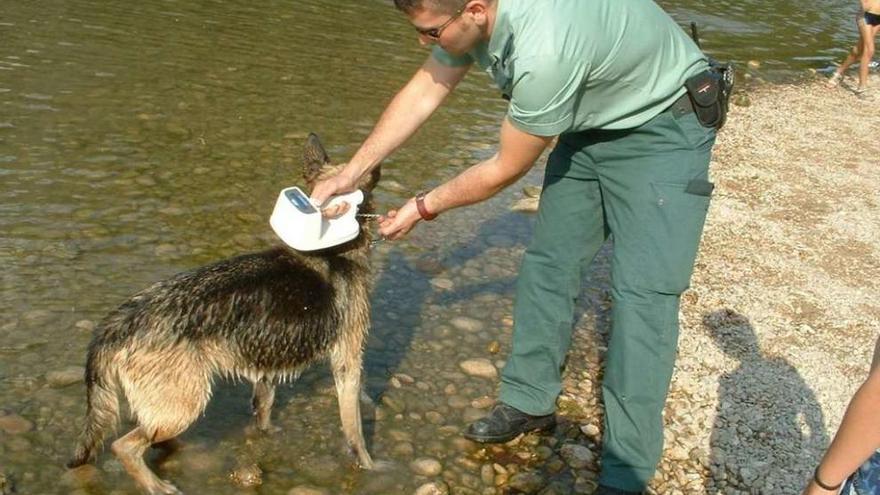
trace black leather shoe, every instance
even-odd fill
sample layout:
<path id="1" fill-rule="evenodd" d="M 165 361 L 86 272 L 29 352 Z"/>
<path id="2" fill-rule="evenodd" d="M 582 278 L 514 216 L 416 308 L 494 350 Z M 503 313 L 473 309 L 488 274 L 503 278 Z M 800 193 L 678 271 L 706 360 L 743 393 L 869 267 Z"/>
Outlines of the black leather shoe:
<path id="1" fill-rule="evenodd" d="M 535 416 L 522 412 L 504 403 L 498 403 L 487 416 L 470 424 L 464 433 L 465 437 L 478 443 L 503 443 L 511 440 L 522 433 L 538 430 L 548 430 L 553 428 L 557 422 L 554 414 Z"/>
<path id="2" fill-rule="evenodd" d="M 597 490 L 593 495 L 644 495 L 644 492 L 637 492 L 621 490 L 616 488 L 599 485 Z"/>

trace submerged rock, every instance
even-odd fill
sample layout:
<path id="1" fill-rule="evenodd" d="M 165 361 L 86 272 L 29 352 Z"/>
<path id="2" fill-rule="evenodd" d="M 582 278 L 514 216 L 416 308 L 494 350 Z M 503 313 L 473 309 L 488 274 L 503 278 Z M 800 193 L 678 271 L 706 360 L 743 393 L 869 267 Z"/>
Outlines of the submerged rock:
<path id="1" fill-rule="evenodd" d="M 511 476 L 508 482 L 508 487 L 513 490 L 524 493 L 537 493 L 546 483 L 544 477 L 537 473 L 528 471 L 515 474 Z"/>
<path id="2" fill-rule="evenodd" d="M 72 366 L 61 370 L 58 370 L 47 373 L 46 378 L 49 385 L 54 388 L 60 388 L 84 381 L 85 372 L 85 368 L 81 366 Z"/>
<path id="3" fill-rule="evenodd" d="M 420 458 L 410 462 L 410 469 L 415 473 L 422 476 L 431 477 L 439 475 L 442 470 L 442 466 L 440 462 L 432 458 Z"/>
<path id="4" fill-rule="evenodd" d="M 480 358 L 476 358 L 463 361 L 460 364 L 460 368 L 468 375 L 491 379 L 497 378 L 498 372 L 495 366 L 488 359 Z"/>
<path id="5" fill-rule="evenodd" d="M 567 464 L 574 469 L 581 469 L 590 465 L 594 461 L 595 455 L 586 447 L 581 445 L 571 444 L 565 444 L 560 450 L 560 454 Z"/>
<path id="6" fill-rule="evenodd" d="M 512 211 L 527 213 L 537 212 L 539 205 L 539 198 L 522 198 L 512 205 L 511 208 Z"/>
<path id="7" fill-rule="evenodd" d="M 286 495 L 329 495 L 329 493 L 325 490 L 308 486 L 297 486 L 288 491 Z"/>
<path id="8" fill-rule="evenodd" d="M 485 326 L 483 322 L 469 317 L 462 316 L 460 317 L 456 317 L 451 320 L 450 324 L 457 329 L 464 331 L 473 333 L 483 330 Z"/>
<path id="9" fill-rule="evenodd" d="M 34 427 L 32 422 L 16 414 L 9 414 L 0 416 L 0 430 L 8 434 L 13 435 L 24 433 L 31 431 Z"/>
<path id="10" fill-rule="evenodd" d="M 237 486 L 244 488 L 258 486 L 262 484 L 262 470 L 255 464 L 238 466 L 228 474 L 231 482 Z"/>
<path id="11" fill-rule="evenodd" d="M 444 482 L 433 482 L 424 484 L 417 488 L 413 495 L 449 495 L 449 489 L 448 485 Z"/>
<path id="12" fill-rule="evenodd" d="M 539 198 L 542 191 L 542 186 L 526 186 L 522 188 L 522 193 L 528 198 Z"/>

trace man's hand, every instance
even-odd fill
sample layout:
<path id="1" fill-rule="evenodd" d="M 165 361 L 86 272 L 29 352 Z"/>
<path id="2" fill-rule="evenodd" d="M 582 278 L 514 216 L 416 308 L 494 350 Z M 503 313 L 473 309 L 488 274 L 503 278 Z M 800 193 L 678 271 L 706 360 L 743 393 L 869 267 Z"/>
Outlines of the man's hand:
<path id="1" fill-rule="evenodd" d="M 317 182 L 314 186 L 311 193 L 311 200 L 318 206 L 324 205 L 330 197 L 340 194 L 351 192 L 356 189 L 357 181 L 348 174 L 345 168 L 340 173 L 327 179 Z M 350 208 L 350 204 L 346 202 L 342 202 L 327 208 L 321 208 L 322 215 L 326 218 L 336 218 L 346 213 Z"/>
<path id="2" fill-rule="evenodd" d="M 398 210 L 390 210 L 386 216 L 382 216 L 378 219 L 379 231 L 381 235 L 387 239 L 394 240 L 400 239 L 410 232 L 415 225 L 421 218 L 414 199 L 411 199 Z"/>

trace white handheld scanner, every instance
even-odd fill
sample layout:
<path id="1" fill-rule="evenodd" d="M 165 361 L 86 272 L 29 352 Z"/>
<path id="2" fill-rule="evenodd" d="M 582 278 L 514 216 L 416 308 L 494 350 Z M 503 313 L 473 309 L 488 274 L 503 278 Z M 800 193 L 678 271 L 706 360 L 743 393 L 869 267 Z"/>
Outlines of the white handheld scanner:
<path id="1" fill-rule="evenodd" d="M 280 192 L 270 219 L 270 225 L 281 240 L 294 249 L 301 251 L 313 251 L 338 245 L 356 238 L 361 230 L 356 218 L 357 209 L 364 199 L 363 192 L 359 190 L 346 194 L 334 196 L 327 203 L 328 207 L 344 201 L 352 206 L 345 214 L 333 219 L 324 218 L 320 210 L 303 191 L 296 187 L 289 187 Z"/>

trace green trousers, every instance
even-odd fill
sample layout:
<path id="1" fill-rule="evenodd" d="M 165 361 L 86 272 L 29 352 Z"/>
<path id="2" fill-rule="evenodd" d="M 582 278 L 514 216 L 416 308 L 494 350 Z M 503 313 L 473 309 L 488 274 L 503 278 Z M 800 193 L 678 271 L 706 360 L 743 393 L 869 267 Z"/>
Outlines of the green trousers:
<path id="1" fill-rule="evenodd" d="M 662 452 L 663 435 L 662 414 L 677 351 L 679 296 L 688 286 L 711 194 L 708 169 L 716 131 L 702 127 L 693 114 L 667 110 L 639 128 L 622 131 L 591 131 L 562 135 L 548 162 L 534 235 L 525 253 L 517 283 L 512 351 L 502 374 L 500 400 L 531 415 L 551 414 L 561 387 L 561 370 L 571 339 L 574 309 L 583 273 L 609 235 L 614 239 L 611 269 L 612 322 L 602 391 L 606 415 L 600 481 L 604 485 L 630 491 L 642 491 L 653 475 Z"/>

